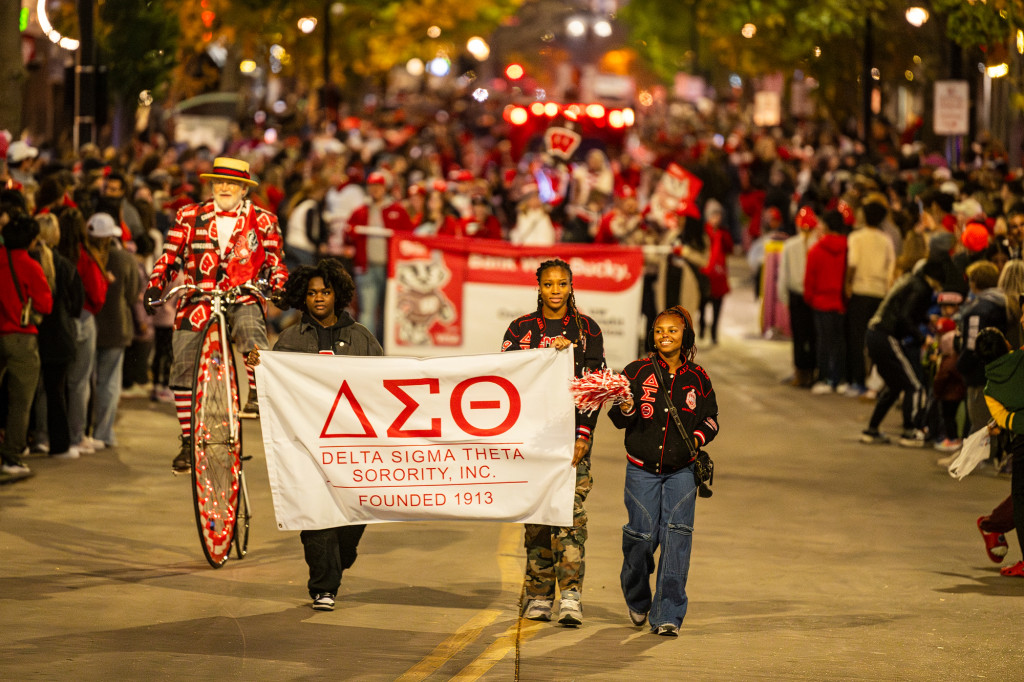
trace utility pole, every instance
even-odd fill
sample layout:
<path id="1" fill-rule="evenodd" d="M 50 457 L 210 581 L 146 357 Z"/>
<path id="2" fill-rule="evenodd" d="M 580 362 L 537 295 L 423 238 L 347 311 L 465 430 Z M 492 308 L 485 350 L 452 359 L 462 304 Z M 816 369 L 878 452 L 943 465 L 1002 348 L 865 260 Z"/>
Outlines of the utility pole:
<path id="1" fill-rule="evenodd" d="M 76 54 L 75 77 L 75 106 L 73 142 L 76 153 L 84 143 L 96 143 L 96 87 L 97 83 L 96 64 L 96 48 L 94 39 L 93 0 L 77 0 L 78 18 L 80 34 L 80 47 Z"/>

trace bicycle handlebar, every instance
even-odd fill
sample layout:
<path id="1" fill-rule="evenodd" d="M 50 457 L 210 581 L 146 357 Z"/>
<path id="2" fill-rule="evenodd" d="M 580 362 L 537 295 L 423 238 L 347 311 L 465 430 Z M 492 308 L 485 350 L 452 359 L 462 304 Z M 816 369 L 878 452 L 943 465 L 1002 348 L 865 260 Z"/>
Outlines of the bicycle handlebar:
<path id="1" fill-rule="evenodd" d="M 166 303 L 169 299 L 180 291 L 189 291 L 200 294 L 202 298 L 213 299 L 222 299 L 227 303 L 234 303 L 239 296 L 250 293 L 265 301 L 268 297 L 263 288 L 269 288 L 269 283 L 265 280 L 259 280 L 254 283 L 246 282 L 226 290 L 204 290 L 193 284 L 182 284 L 172 288 L 161 298 L 150 301 L 150 306 L 159 307 Z"/>

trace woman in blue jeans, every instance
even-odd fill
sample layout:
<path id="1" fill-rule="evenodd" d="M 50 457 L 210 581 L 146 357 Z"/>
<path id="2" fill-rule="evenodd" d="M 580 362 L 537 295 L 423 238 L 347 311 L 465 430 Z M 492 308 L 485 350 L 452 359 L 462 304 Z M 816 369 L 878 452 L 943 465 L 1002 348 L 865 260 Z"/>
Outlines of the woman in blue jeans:
<path id="1" fill-rule="evenodd" d="M 625 429 L 626 466 L 625 501 L 629 519 L 623 529 L 623 561 L 620 580 L 632 623 L 640 627 L 649 619 L 652 632 L 665 636 L 677 636 L 687 609 L 686 584 L 690 558 L 697 486 L 694 477 L 694 453 L 718 434 L 718 406 L 710 379 L 701 367 L 693 363 L 695 338 L 690 313 L 678 305 L 659 313 L 652 330 L 655 353 L 631 363 L 622 372 L 629 380 L 633 398 L 609 411 L 609 417 L 617 428 Z M 649 579 L 655 569 L 654 553 L 661 548 L 653 597 Z M 680 432 L 666 401 L 676 408 L 684 433 Z"/>

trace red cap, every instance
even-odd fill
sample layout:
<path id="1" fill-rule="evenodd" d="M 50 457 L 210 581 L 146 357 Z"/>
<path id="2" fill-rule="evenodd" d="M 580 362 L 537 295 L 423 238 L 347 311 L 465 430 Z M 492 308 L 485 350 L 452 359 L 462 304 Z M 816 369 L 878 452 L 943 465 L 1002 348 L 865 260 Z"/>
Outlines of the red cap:
<path id="1" fill-rule="evenodd" d="M 977 222 L 972 222 L 967 224 L 961 236 L 961 242 L 970 252 L 978 252 L 984 250 L 988 245 L 990 236 L 984 224 Z"/>
<path id="2" fill-rule="evenodd" d="M 636 197 L 636 192 L 635 188 L 627 184 L 623 184 L 617 188 L 615 193 L 616 197 L 621 199 L 634 198 Z"/>
<path id="3" fill-rule="evenodd" d="M 383 173 L 377 172 L 373 172 L 369 174 L 366 180 L 366 184 L 369 185 L 379 184 L 380 185 L 386 185 L 386 179 Z"/>
<path id="4" fill-rule="evenodd" d="M 809 206 L 804 206 L 799 209 L 795 221 L 796 226 L 803 230 L 810 230 L 815 228 L 818 224 L 818 218 L 813 209 Z"/>

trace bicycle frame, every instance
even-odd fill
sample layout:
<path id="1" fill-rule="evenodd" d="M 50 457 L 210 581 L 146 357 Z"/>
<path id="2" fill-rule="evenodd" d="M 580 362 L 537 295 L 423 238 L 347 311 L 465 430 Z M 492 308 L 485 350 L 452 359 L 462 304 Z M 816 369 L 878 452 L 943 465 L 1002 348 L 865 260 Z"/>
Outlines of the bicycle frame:
<path id="1" fill-rule="evenodd" d="M 240 398 L 238 388 L 238 375 L 225 307 L 233 303 L 248 290 L 263 298 L 262 290 L 250 284 L 244 284 L 225 291 L 207 291 L 186 283 L 171 289 L 157 304 L 161 304 L 180 291 L 196 292 L 211 303 L 211 316 L 202 329 L 195 364 L 196 382 L 193 388 L 192 424 L 193 444 L 193 499 L 200 538 L 208 562 L 216 569 L 227 560 L 232 543 L 240 560 L 246 553 L 251 514 L 243 466 L 246 457 L 241 450 Z M 215 385 L 222 382 L 223 395 L 227 398 L 219 411 L 215 406 L 209 416 L 206 411 L 211 377 L 205 355 L 214 346 L 219 349 L 223 371 L 215 380 Z M 232 472 L 230 485 L 222 479 L 218 485 L 216 472 L 225 470 L 217 467 L 217 457 L 211 460 L 209 446 L 219 452 L 224 447 L 235 456 L 230 465 L 233 470 L 237 465 L 237 473 Z M 227 434 L 221 434 L 218 441 L 202 440 L 203 434 L 209 435 L 211 425 L 222 424 L 227 418 Z M 211 337 L 209 326 L 217 323 L 216 337 Z M 200 369 L 207 369 L 206 379 L 199 381 Z M 231 524 L 229 537 L 226 525 L 229 520 Z M 200 447 L 202 452 L 202 466 L 200 471 Z M 245 515 L 245 519 L 239 519 L 239 512 Z M 214 472 L 214 479 L 209 477 L 208 472 Z M 218 499 L 225 503 L 218 508 Z M 212 495 L 213 505 L 208 505 Z M 227 520 L 223 511 L 228 511 Z"/>

